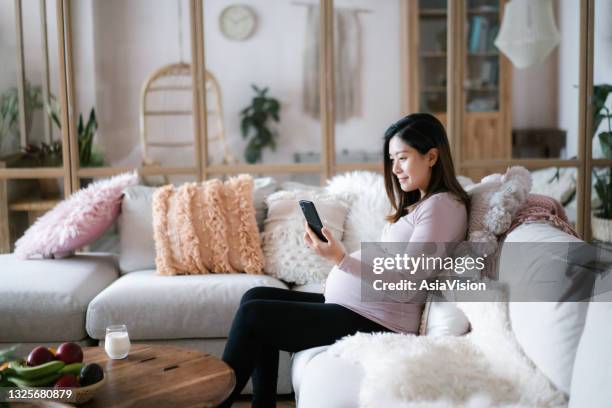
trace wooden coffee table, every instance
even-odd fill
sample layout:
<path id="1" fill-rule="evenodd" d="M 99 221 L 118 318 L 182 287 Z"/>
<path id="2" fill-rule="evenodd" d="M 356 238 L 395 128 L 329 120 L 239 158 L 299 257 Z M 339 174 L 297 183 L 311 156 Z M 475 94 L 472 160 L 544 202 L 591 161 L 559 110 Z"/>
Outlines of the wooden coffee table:
<path id="1" fill-rule="evenodd" d="M 156 346 L 140 344 L 132 344 L 128 357 L 121 360 L 113 360 L 108 357 L 102 347 L 83 347 L 84 363 L 98 363 L 105 372 L 106 382 L 89 402 L 78 406 L 85 408 L 138 407 L 169 407 L 173 408 L 194 407 L 215 407 L 228 397 L 235 385 L 235 374 L 229 366 L 219 359 L 209 354 L 193 350 L 167 346 Z"/>

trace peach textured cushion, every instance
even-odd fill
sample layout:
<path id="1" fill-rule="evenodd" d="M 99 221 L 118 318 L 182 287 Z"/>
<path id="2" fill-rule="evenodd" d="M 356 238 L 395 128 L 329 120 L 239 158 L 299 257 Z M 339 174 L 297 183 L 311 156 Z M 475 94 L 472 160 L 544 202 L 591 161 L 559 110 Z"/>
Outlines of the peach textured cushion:
<path id="1" fill-rule="evenodd" d="M 161 187 L 153 194 L 153 219 L 157 272 L 164 275 L 246 272 L 252 274 L 263 274 L 263 258 L 252 198 L 253 181 L 250 175 L 240 175 L 229 179 L 225 184 L 221 180 L 215 179 L 199 183 L 186 183 L 177 188 L 171 185 Z"/>

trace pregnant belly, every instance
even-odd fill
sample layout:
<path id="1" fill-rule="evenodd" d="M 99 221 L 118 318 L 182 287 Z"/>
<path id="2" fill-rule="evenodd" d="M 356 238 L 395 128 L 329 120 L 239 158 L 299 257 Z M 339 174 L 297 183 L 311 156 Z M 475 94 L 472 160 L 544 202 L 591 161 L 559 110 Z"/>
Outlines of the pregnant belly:
<path id="1" fill-rule="evenodd" d="M 360 278 L 354 276 L 334 266 L 330 272 L 326 281 L 324 294 L 325 298 L 325 303 L 350 304 L 357 304 L 361 302 L 361 282 Z"/>

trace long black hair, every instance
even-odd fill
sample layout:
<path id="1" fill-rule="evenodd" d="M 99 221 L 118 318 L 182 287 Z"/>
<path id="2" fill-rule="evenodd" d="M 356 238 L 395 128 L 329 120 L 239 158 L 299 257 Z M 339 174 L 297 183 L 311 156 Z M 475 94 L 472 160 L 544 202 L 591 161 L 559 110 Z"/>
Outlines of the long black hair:
<path id="1" fill-rule="evenodd" d="M 468 211 L 470 200 L 468 195 L 456 178 L 455 170 L 451 154 L 448 138 L 443 125 L 435 116 L 427 113 L 414 113 L 403 118 L 393 124 L 385 131 L 383 152 L 384 162 L 384 175 L 386 192 L 394 211 L 386 217 L 387 221 L 395 222 L 408 213 L 413 206 L 434 194 L 442 192 L 450 192 L 463 203 Z M 393 164 L 389 156 L 389 143 L 394 136 L 398 136 L 402 141 L 418 151 L 421 155 L 425 155 L 430 149 L 437 148 L 439 153 L 438 158 L 432 168 L 432 174 L 425 194 L 422 198 L 418 189 L 410 192 L 403 191 L 398 180 L 392 172 Z"/>

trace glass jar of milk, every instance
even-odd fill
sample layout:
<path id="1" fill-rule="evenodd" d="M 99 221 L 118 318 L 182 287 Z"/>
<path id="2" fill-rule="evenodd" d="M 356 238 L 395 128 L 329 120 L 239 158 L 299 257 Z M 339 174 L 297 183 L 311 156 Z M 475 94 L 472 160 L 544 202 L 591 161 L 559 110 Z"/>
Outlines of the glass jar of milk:
<path id="1" fill-rule="evenodd" d="M 130 342 L 126 325 L 113 325 L 106 328 L 105 346 L 105 350 L 108 356 L 112 359 L 122 359 L 128 356 L 130 346 Z"/>

